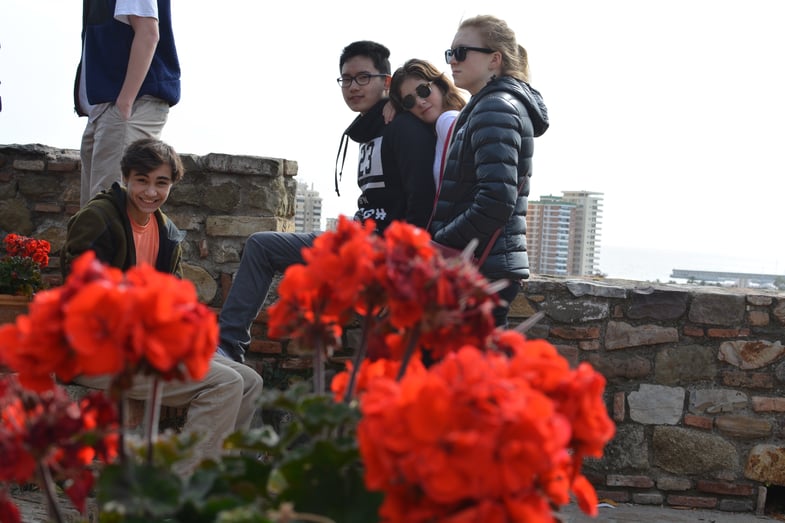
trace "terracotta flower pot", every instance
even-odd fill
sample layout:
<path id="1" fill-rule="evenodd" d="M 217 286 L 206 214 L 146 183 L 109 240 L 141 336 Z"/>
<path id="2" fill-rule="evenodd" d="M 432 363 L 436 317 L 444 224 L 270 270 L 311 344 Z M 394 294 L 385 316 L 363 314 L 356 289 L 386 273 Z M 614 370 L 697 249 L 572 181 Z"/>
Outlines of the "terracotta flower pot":
<path id="1" fill-rule="evenodd" d="M 20 296 L 5 294 L 0 294 L 0 324 L 9 323 L 15 321 L 16 317 L 27 312 L 30 299 L 26 296 Z"/>

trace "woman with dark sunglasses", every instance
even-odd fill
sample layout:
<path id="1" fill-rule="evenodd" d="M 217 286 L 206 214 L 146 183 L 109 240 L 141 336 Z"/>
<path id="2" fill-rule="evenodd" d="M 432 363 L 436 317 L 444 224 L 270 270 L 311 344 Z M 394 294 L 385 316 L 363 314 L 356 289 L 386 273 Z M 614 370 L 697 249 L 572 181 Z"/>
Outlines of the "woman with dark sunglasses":
<path id="1" fill-rule="evenodd" d="M 529 277 L 529 266 L 525 239 L 527 202 L 531 175 L 534 137 L 542 135 L 548 128 L 547 110 L 540 94 L 528 84 L 528 62 L 526 50 L 518 44 L 514 33 L 504 21 L 492 16 L 479 16 L 462 21 L 456 33 L 451 46 L 445 53 L 456 87 L 468 90 L 472 97 L 456 119 L 452 140 L 445 162 L 443 178 L 429 231 L 435 242 L 461 250 L 474 238 L 479 241 L 475 255 L 483 261 L 479 271 L 491 281 L 507 280 L 510 284 L 498 293 L 507 305 L 495 309 L 494 316 L 497 326 L 506 326 L 509 306 L 520 290 L 520 281 Z"/>
<path id="2" fill-rule="evenodd" d="M 464 96 L 448 77 L 428 61 L 417 59 L 410 59 L 393 74 L 390 90 L 390 100 L 396 113 L 407 111 L 427 123 L 433 126 L 437 137 L 433 171 L 435 184 L 438 192 L 441 177 L 443 153 L 448 142 L 453 123 L 459 112 L 466 104 Z"/>

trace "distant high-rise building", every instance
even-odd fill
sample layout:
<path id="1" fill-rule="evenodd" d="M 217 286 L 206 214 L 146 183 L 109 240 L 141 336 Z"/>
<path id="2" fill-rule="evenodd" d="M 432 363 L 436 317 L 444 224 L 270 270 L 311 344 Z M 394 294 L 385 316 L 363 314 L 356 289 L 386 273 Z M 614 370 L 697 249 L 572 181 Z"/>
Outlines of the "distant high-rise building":
<path id="1" fill-rule="evenodd" d="M 313 189 L 313 183 L 309 189 L 308 184 L 298 181 L 295 200 L 295 232 L 314 232 L 321 231 L 321 224 L 322 202 L 319 192 Z"/>
<path id="2" fill-rule="evenodd" d="M 576 205 L 576 211 L 572 229 L 573 235 L 571 239 L 572 260 L 569 273 L 573 275 L 593 275 L 597 273 L 599 261 L 599 253 L 601 229 L 602 199 L 603 193 L 586 191 L 562 191 L 563 199 Z"/>
<path id="3" fill-rule="evenodd" d="M 530 201 L 526 218 L 527 224 L 527 246 L 530 269 L 533 273 L 566 276 L 571 265 L 571 227 L 576 209 L 575 204 L 564 201 L 561 197 L 549 195 L 543 197 L 538 201 Z"/>
<path id="4" fill-rule="evenodd" d="M 599 245 L 602 193 L 583 191 L 563 191 L 561 196 L 548 195 L 543 197 L 538 201 L 530 201 L 527 214 L 527 246 L 530 268 L 532 273 L 569 276 L 580 276 L 596 274 L 599 257 Z"/>
<path id="5" fill-rule="evenodd" d="M 325 227 L 325 231 L 333 231 L 337 230 L 339 218 L 326 218 L 325 221 L 326 222 Z"/>

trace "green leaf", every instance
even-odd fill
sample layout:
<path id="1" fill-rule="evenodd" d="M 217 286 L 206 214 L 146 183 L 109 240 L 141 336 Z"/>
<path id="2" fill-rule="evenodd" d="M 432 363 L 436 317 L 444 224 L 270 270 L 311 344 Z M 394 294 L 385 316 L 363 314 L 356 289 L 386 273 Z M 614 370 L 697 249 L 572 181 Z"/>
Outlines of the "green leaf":
<path id="1" fill-rule="evenodd" d="M 97 486 L 97 499 L 103 511 L 125 514 L 125 521 L 131 521 L 128 517 L 141 516 L 157 518 L 174 514 L 180 505 L 180 495 L 183 481 L 175 474 L 159 467 L 135 463 L 130 461 L 124 465 L 115 464 L 106 466 L 101 473 Z"/>

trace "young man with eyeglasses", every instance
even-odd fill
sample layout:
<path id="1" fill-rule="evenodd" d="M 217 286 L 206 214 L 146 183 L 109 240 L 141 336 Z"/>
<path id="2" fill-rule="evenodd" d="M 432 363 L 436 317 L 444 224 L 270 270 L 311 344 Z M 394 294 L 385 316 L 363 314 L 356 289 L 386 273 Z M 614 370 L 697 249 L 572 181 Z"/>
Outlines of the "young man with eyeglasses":
<path id="1" fill-rule="evenodd" d="M 361 190 L 354 219 L 360 221 L 373 220 L 380 234 L 392 221 L 403 220 L 424 228 L 430 217 L 435 197 L 435 186 L 432 172 L 436 136 L 429 126 L 408 112 L 400 115 L 386 125 L 383 114 L 391 79 L 390 52 L 385 46 L 372 41 L 356 41 L 344 48 L 339 61 L 340 76 L 338 82 L 346 105 L 358 115 L 342 136 L 336 163 L 341 162 L 340 172 L 336 164 L 335 181 L 337 193 L 349 138 L 359 144 L 357 182 Z M 303 262 L 301 250 L 313 244 L 317 233 L 256 232 L 246 240 L 239 268 L 219 317 L 220 333 L 219 352 L 242 362 L 250 344 L 250 327 L 264 304 L 274 276 L 294 264 Z"/>

